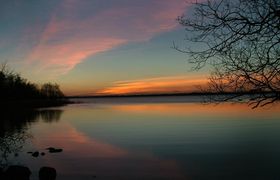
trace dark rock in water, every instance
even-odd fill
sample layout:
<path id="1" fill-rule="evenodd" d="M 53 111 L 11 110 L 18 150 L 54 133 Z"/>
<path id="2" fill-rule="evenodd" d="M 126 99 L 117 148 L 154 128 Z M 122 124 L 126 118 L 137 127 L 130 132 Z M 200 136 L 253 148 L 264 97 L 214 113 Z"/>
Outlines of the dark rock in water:
<path id="1" fill-rule="evenodd" d="M 17 157 L 18 157 L 18 153 L 15 153 L 14 156 Z"/>
<path id="2" fill-rule="evenodd" d="M 0 179 L 4 179 L 4 172 L 2 168 L 0 166 Z"/>
<path id="3" fill-rule="evenodd" d="M 39 156 L 39 152 L 37 151 L 33 153 L 32 154 L 33 157 L 38 157 Z"/>
<path id="4" fill-rule="evenodd" d="M 58 153 L 63 151 L 63 149 L 59 149 L 51 147 L 45 149 L 49 150 L 49 153 Z"/>
<path id="5" fill-rule="evenodd" d="M 56 149 L 53 147 L 48 147 L 50 148 L 45 148 L 50 151 L 52 151 Z"/>
<path id="6" fill-rule="evenodd" d="M 46 154 L 43 152 L 41 152 L 41 156 L 44 156 Z"/>
<path id="7" fill-rule="evenodd" d="M 4 171 L 4 176 L 5 178 L 3 179 L 12 180 L 29 180 L 30 174 L 31 176 L 31 170 L 30 172 L 29 168 L 21 166 L 10 166 L 6 171 L 5 173 Z"/>
<path id="8" fill-rule="evenodd" d="M 50 167 L 42 167 L 41 169 L 40 167 L 39 176 L 39 180 L 55 180 L 56 178 L 56 170 L 54 168 Z"/>
<path id="9" fill-rule="evenodd" d="M 54 151 L 50 151 L 50 153 L 58 153 L 63 151 L 63 149 L 55 149 Z"/>

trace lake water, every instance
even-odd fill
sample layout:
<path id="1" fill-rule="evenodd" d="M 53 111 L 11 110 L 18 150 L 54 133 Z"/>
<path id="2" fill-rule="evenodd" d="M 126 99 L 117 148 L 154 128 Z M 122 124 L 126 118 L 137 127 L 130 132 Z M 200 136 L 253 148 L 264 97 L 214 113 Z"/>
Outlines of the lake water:
<path id="1" fill-rule="evenodd" d="M 84 103 L 70 105 L 58 108 L 41 109 L 36 111 L 10 112 L 3 112 L 1 126 L 0 141 L 2 158 L 0 162 L 2 166 L 14 164 L 28 166 L 32 172 L 31 179 L 37 179 L 40 167 L 45 166 L 54 167 L 57 171 L 57 180 L 88 179 L 98 179 L 102 180 L 113 179 L 137 179 L 141 180 L 158 179 L 174 179 L 199 180 L 220 179 L 225 180 L 229 179 L 248 180 L 275 180 L 280 179 L 280 105 L 256 109 L 251 109 L 245 104 L 234 104 L 226 103 L 218 105 L 210 104 L 206 105 L 198 103 L 198 98 L 192 97 L 149 97 L 147 98 L 134 98 L 78 99 Z M 45 149 L 48 147 L 62 148 L 64 152 L 56 153 L 50 153 Z M 32 157 L 29 151 L 45 152 L 45 156 Z"/>

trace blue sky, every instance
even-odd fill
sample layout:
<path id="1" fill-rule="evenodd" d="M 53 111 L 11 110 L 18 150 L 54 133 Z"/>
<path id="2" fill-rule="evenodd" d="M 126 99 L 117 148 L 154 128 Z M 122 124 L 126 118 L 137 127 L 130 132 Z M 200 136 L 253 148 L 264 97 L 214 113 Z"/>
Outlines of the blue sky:
<path id="1" fill-rule="evenodd" d="M 184 44 L 184 29 L 177 24 L 176 17 L 188 12 L 190 4 L 183 0 L 86 0 L 82 1 L 76 0 L 33 0 L 28 1 L 12 0 L 1 1 L 0 12 L 0 20 L 1 24 L 0 31 L 1 36 L 0 45 L 0 62 L 7 62 L 10 67 L 32 82 L 41 83 L 50 81 L 59 83 L 62 89 L 69 95 L 120 93 L 145 93 L 193 91 L 193 87 L 203 81 L 207 75 L 207 70 L 196 72 L 190 71 L 191 67 L 187 62 L 187 56 L 171 48 L 173 41 L 179 44 Z"/>

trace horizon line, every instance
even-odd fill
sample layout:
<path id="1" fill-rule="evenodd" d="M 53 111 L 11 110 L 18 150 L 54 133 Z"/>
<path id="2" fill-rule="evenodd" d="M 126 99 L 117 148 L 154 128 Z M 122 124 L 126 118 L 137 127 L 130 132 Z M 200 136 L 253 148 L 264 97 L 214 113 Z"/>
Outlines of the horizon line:
<path id="1" fill-rule="evenodd" d="M 257 92 L 256 93 L 250 92 L 213 92 L 186 92 L 182 93 L 162 93 L 144 94 L 116 94 L 98 95 L 81 95 L 65 96 L 68 98 L 99 98 L 116 97 L 149 97 L 166 96 L 192 96 L 209 95 L 227 95 L 238 94 L 243 95 L 256 94 Z"/>

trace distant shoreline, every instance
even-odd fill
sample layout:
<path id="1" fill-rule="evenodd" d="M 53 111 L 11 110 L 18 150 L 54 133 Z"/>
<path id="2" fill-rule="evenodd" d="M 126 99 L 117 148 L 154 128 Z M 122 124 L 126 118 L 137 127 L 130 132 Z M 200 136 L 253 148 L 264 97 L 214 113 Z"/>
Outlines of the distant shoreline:
<path id="1" fill-rule="evenodd" d="M 199 96 L 222 95 L 237 95 L 241 96 L 246 95 L 253 95 L 258 93 L 255 93 L 235 93 L 218 93 L 204 92 L 206 93 L 200 92 L 195 92 L 191 93 L 182 93 L 158 94 L 136 94 L 118 95 L 88 95 L 82 96 L 84 95 L 78 96 L 68 96 L 66 97 L 70 99 L 73 98 L 113 98 L 130 97 L 162 97 L 187 96 Z"/>
<path id="2" fill-rule="evenodd" d="M 0 102 L 0 107 L 4 109 L 11 108 L 20 108 L 24 109 L 33 108 L 39 108 L 56 107 L 63 106 L 69 104 L 74 103 L 67 98 L 63 98 L 64 99 L 40 99 L 22 100 L 4 100 Z"/>

